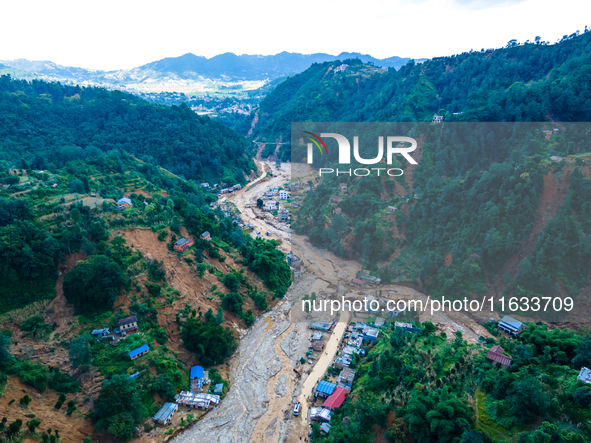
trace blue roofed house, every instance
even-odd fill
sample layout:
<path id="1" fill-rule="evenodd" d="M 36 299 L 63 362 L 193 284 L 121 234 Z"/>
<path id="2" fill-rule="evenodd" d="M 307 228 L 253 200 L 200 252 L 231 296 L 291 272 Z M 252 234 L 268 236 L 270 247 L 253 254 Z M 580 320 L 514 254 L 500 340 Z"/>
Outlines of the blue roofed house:
<path id="1" fill-rule="evenodd" d="M 129 352 L 129 356 L 131 360 L 133 360 L 142 356 L 149 352 L 150 350 L 149 346 L 146 343 L 138 348 Z"/>
<path id="2" fill-rule="evenodd" d="M 319 396 L 327 398 L 333 393 L 337 386 L 333 383 L 328 382 L 324 380 L 321 380 L 318 385 L 316 389 L 316 394 Z"/>
<path id="3" fill-rule="evenodd" d="M 200 238 L 207 241 L 211 241 L 211 235 L 207 230 L 200 235 Z"/>
<path id="4" fill-rule="evenodd" d="M 109 335 L 109 330 L 110 328 L 106 327 L 108 328 L 105 328 L 93 330 L 91 334 L 96 337 L 104 337 Z"/>
<path id="5" fill-rule="evenodd" d="M 205 384 L 204 373 L 204 368 L 200 366 L 193 366 L 190 370 L 190 391 L 193 392 L 197 391 L 201 391 L 204 384 Z"/>
<path id="6" fill-rule="evenodd" d="M 224 388 L 224 384 L 223 383 L 219 383 L 214 386 L 214 393 L 216 394 L 220 394 L 222 393 Z"/>

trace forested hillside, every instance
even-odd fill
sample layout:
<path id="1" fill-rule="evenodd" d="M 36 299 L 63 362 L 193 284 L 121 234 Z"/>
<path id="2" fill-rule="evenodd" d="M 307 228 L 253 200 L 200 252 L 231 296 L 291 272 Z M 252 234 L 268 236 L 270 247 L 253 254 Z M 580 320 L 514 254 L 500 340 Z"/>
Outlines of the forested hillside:
<path id="1" fill-rule="evenodd" d="M 55 170 L 70 161 L 93 157 L 114 150 L 122 150 L 168 169 L 172 172 L 188 179 L 223 180 L 230 184 L 245 183 L 245 175 L 257 168 L 248 154 L 249 143 L 227 127 L 207 117 L 200 117 L 184 105 L 168 107 L 150 104 L 132 95 L 96 88 L 74 87 L 34 80 L 30 82 L 13 80 L 8 76 L 1 76 L 0 81 L 0 160 L 6 161 L 9 167 Z"/>
<path id="2" fill-rule="evenodd" d="M 386 72 L 363 64 L 358 60 L 346 60 L 347 68 L 339 73 L 334 70 L 342 62 L 327 62 L 314 65 L 304 72 L 287 79 L 261 102 L 254 136 L 267 141 L 274 141 L 280 137 L 288 139 L 290 122 L 304 121 L 430 121 L 434 113 L 441 113 L 447 121 L 546 121 L 549 117 L 563 121 L 589 121 L 591 117 L 591 32 L 578 36 L 574 34 L 555 45 L 532 43 L 520 45 L 510 41 L 508 47 L 490 52 L 474 52 L 432 59 L 420 64 L 410 62 L 398 70 L 390 69 Z M 283 155 L 285 161 L 290 157 L 287 149 Z"/>

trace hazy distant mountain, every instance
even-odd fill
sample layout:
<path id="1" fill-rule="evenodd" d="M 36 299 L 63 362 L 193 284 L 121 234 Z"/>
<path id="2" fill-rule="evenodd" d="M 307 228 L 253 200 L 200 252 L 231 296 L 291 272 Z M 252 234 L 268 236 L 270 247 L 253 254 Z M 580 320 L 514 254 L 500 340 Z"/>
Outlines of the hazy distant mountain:
<path id="1" fill-rule="evenodd" d="M 88 70 L 88 69 L 73 67 L 67 67 L 48 61 L 31 61 L 24 59 L 16 59 L 14 60 L 4 60 L 0 62 L 8 67 L 15 69 L 57 78 L 63 78 L 75 80 L 79 80 L 86 77 L 102 74 L 105 71 Z"/>
<path id="2" fill-rule="evenodd" d="M 337 56 L 321 53 L 305 55 L 297 53 L 282 52 L 275 55 L 264 56 L 260 55 L 236 55 L 232 53 L 225 53 L 209 58 L 189 53 L 179 57 L 170 57 L 128 70 L 104 71 L 62 66 L 50 61 L 31 61 L 23 59 L 0 61 L 4 65 L 16 70 L 20 70 L 46 77 L 72 80 L 78 82 L 82 81 L 103 82 L 116 84 L 127 83 L 139 83 L 149 80 L 168 78 L 178 80 L 219 79 L 230 80 L 255 80 L 274 79 L 302 72 L 315 63 L 353 58 L 358 58 L 366 63 L 370 62 L 380 67 L 398 69 L 408 62 L 411 58 L 392 57 L 380 60 L 368 55 L 356 53 L 342 53 Z"/>
<path id="3" fill-rule="evenodd" d="M 243 80 L 260 80 L 268 78 L 272 79 L 304 71 L 314 63 L 321 63 L 327 61 L 344 60 L 350 58 L 358 58 L 366 63 L 370 62 L 380 67 L 387 68 L 391 67 L 398 69 L 408 62 L 411 58 L 392 57 L 381 60 L 368 55 L 356 53 L 342 53 L 337 56 L 321 53 L 306 55 L 296 53 L 282 52 L 275 55 L 264 56 L 258 55 L 236 55 L 232 53 L 226 53 L 218 55 L 209 59 L 189 53 L 179 57 L 167 58 L 136 68 L 136 72 L 140 70 L 156 72 L 162 74 L 172 74 L 181 78 L 191 78 L 198 76 L 209 78 L 231 78 Z"/>

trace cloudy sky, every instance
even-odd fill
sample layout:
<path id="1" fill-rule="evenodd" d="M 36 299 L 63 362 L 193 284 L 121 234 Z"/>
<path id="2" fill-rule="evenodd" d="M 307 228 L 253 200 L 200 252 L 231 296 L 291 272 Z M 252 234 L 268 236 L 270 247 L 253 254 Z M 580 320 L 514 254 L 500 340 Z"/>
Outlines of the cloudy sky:
<path id="1" fill-rule="evenodd" d="M 511 39 L 532 40 L 537 36 L 552 43 L 563 36 L 591 25 L 591 0 L 428 0 L 300 0 L 296 1 L 260 0 L 193 1 L 173 0 L 164 1 L 142 0 L 20 0 L 3 3 L 0 24 L 0 60 L 23 58 L 34 60 L 50 60 L 63 65 L 109 70 L 130 68 L 166 57 L 179 56 L 189 52 L 209 57 L 225 52 L 271 55 L 283 51 L 306 53 L 322 52 L 336 54 L 344 51 L 365 53 L 380 58 L 395 56 L 422 58 L 446 55 L 485 48 L 503 46 Z"/>

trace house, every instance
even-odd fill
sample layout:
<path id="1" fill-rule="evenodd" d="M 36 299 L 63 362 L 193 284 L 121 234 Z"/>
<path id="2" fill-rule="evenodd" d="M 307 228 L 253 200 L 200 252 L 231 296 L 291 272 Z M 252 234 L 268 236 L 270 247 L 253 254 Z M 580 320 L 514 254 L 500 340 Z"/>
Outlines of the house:
<path id="1" fill-rule="evenodd" d="M 498 328 L 504 331 L 513 335 L 519 335 L 523 331 L 524 327 L 523 323 L 511 317 L 506 315 L 498 323 Z"/>
<path id="2" fill-rule="evenodd" d="M 109 330 L 110 328 L 106 327 L 108 328 L 96 329 L 98 330 L 93 330 L 91 334 L 96 337 L 104 337 L 109 335 Z"/>
<path id="3" fill-rule="evenodd" d="M 363 343 L 363 335 L 356 332 L 353 332 L 348 339 L 347 344 L 348 345 L 357 348 L 361 347 Z"/>
<path id="4" fill-rule="evenodd" d="M 341 191 L 346 193 L 347 191 L 347 184 L 345 183 L 340 183 L 340 187 Z"/>
<path id="5" fill-rule="evenodd" d="M 299 190 L 299 182 L 294 182 L 289 185 L 290 187 L 291 192 L 298 192 Z"/>
<path id="6" fill-rule="evenodd" d="M 320 426 L 320 431 L 326 433 L 324 434 L 328 434 L 331 428 L 331 425 L 327 423 L 322 423 Z"/>
<path id="7" fill-rule="evenodd" d="M 579 380 L 589 384 L 591 384 L 591 370 L 585 367 L 582 367 L 582 368 L 578 376 L 577 375 L 577 380 Z"/>
<path id="8" fill-rule="evenodd" d="M 486 358 L 498 363 L 504 366 L 510 367 L 512 361 L 510 357 L 503 355 L 504 350 L 505 349 L 498 345 L 494 345 L 488 353 Z"/>
<path id="9" fill-rule="evenodd" d="M 329 332 L 330 330 L 334 324 L 334 322 L 330 323 L 316 321 L 311 323 L 310 322 L 309 328 L 313 330 L 321 330 L 319 331 Z"/>
<path id="10" fill-rule="evenodd" d="M 203 393 L 194 393 L 185 391 L 181 391 L 179 394 L 175 395 L 175 402 L 180 405 L 188 406 L 194 408 L 207 409 L 211 404 L 218 405 L 220 401 L 220 396 L 218 395 Z"/>
<path id="11" fill-rule="evenodd" d="M 237 184 L 233 186 L 233 190 L 241 190 L 242 188 L 240 184 Z"/>
<path id="12" fill-rule="evenodd" d="M 140 372 L 136 372 L 132 374 L 128 377 L 132 379 L 137 379 L 139 376 Z"/>
<path id="13" fill-rule="evenodd" d="M 333 383 L 328 382 L 324 380 L 321 380 L 318 384 L 316 388 L 316 393 L 317 395 L 322 397 L 327 398 L 335 391 L 336 387 L 337 386 Z"/>
<path id="14" fill-rule="evenodd" d="M 337 204 L 343 200 L 342 197 L 336 195 L 332 195 L 330 198 L 330 203 L 335 204 Z"/>
<path id="15" fill-rule="evenodd" d="M 219 383 L 214 386 L 214 393 L 217 394 L 221 394 L 223 391 L 224 385 L 223 383 Z"/>
<path id="16" fill-rule="evenodd" d="M 342 64 L 339 66 L 334 68 L 334 71 L 335 73 L 342 72 L 350 65 L 346 64 Z"/>
<path id="17" fill-rule="evenodd" d="M 323 335 L 322 332 L 317 332 L 313 334 L 312 339 L 312 340 L 316 341 L 318 340 L 322 340 Z"/>
<path id="18" fill-rule="evenodd" d="M 200 235 L 200 237 L 202 240 L 211 241 L 211 236 L 209 232 L 207 230 Z"/>
<path id="19" fill-rule="evenodd" d="M 351 283 L 356 286 L 360 287 L 364 287 L 366 283 L 365 282 L 365 281 L 355 278 L 351 280 Z"/>
<path id="20" fill-rule="evenodd" d="M 381 279 L 377 277 L 373 276 L 369 274 L 364 274 L 360 276 L 360 280 L 361 279 L 365 281 L 376 285 L 381 283 Z"/>
<path id="21" fill-rule="evenodd" d="M 274 193 L 278 192 L 279 191 L 278 187 L 270 187 L 269 190 L 269 192 Z"/>
<path id="22" fill-rule="evenodd" d="M 204 370 L 202 366 L 193 366 L 190 370 L 190 391 L 193 392 L 197 391 L 201 391 L 203 386 L 205 383 Z"/>
<path id="23" fill-rule="evenodd" d="M 129 316 L 131 317 L 124 318 L 119 320 L 118 323 L 120 331 L 122 336 L 126 336 L 126 335 L 134 332 L 137 331 L 138 327 L 137 320 L 136 316 Z"/>
<path id="24" fill-rule="evenodd" d="M 117 201 L 117 205 L 119 210 L 127 209 L 131 207 L 132 207 L 132 203 L 130 199 L 128 198 L 122 198 Z"/>
<path id="25" fill-rule="evenodd" d="M 280 209 L 278 212 L 278 217 L 279 221 L 288 221 L 289 219 L 289 211 L 286 209 Z"/>
<path id="26" fill-rule="evenodd" d="M 399 322 L 395 322 L 395 328 L 398 328 L 403 330 L 404 332 L 419 333 L 420 333 L 422 329 L 416 328 L 410 323 Z"/>
<path id="27" fill-rule="evenodd" d="M 187 239 L 183 237 L 174 243 L 174 250 L 178 252 L 184 252 L 190 248 L 194 243 L 194 239 Z"/>
<path id="28" fill-rule="evenodd" d="M 345 399 L 346 394 L 350 392 L 349 390 L 341 387 L 336 387 L 333 392 L 325 401 L 322 406 L 323 407 L 329 409 L 335 409 L 341 406 Z"/>
<path id="29" fill-rule="evenodd" d="M 313 421 L 319 421 L 326 422 L 330 421 L 331 417 L 331 410 L 329 409 L 316 407 L 312 407 L 311 409 L 310 407 L 310 419 Z"/>
<path id="30" fill-rule="evenodd" d="M 444 117 L 436 114 L 433 117 L 432 122 L 439 123 L 443 121 L 444 119 Z"/>
<path id="31" fill-rule="evenodd" d="M 336 214 L 340 214 L 342 213 L 342 209 L 340 207 L 336 207 L 338 208 L 335 208 L 334 212 L 335 216 Z M 294 208 L 297 206 L 293 206 Z"/>
<path id="32" fill-rule="evenodd" d="M 342 369 L 348 368 L 351 364 L 351 360 L 350 355 L 342 355 L 335 360 L 334 367 Z"/>
<path id="33" fill-rule="evenodd" d="M 379 335 L 379 330 L 380 329 L 371 327 L 363 330 L 364 340 L 370 343 L 376 343 L 377 339 Z"/>
<path id="34" fill-rule="evenodd" d="M 379 327 L 384 325 L 385 323 L 385 319 L 382 317 L 377 317 L 374 323 L 375 326 L 379 328 Z"/>
<path id="35" fill-rule="evenodd" d="M 271 200 L 270 200 L 265 203 L 265 210 L 268 211 L 273 211 L 277 209 L 277 205 L 275 201 Z"/>
<path id="36" fill-rule="evenodd" d="M 54 189 L 58 187 L 58 184 L 56 183 L 54 183 L 51 187 Z"/>
<path id="37" fill-rule="evenodd" d="M 338 378 L 337 383 L 337 387 L 347 388 L 345 389 L 351 390 L 355 377 L 356 371 L 347 367 L 342 370 Z"/>
<path id="38" fill-rule="evenodd" d="M 162 425 L 166 425 L 171 423 L 171 419 L 174 414 L 178 409 L 178 404 L 166 402 L 158 411 L 153 417 L 154 422 Z"/>
<path id="39" fill-rule="evenodd" d="M 387 209 L 388 212 L 393 213 L 397 211 L 397 208 L 394 206 L 388 206 Z"/>
<path id="40" fill-rule="evenodd" d="M 129 356 L 131 360 L 133 360 L 142 356 L 149 352 L 150 350 L 149 345 L 145 344 L 140 347 L 128 353 Z"/>
<path id="41" fill-rule="evenodd" d="M 204 188 L 210 188 L 210 187 L 209 183 L 205 182 L 203 183 L 201 183 L 200 186 Z"/>
<path id="42" fill-rule="evenodd" d="M 280 190 L 279 193 L 279 199 L 282 200 L 287 200 L 289 198 L 289 194 L 288 192 L 284 190 Z"/>
<path id="43" fill-rule="evenodd" d="M 311 346 L 314 351 L 318 351 L 319 352 L 323 350 L 324 346 L 324 342 L 320 340 L 321 341 L 312 341 Z"/>

